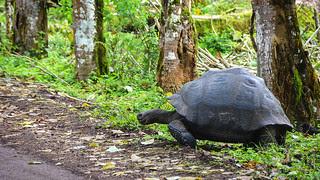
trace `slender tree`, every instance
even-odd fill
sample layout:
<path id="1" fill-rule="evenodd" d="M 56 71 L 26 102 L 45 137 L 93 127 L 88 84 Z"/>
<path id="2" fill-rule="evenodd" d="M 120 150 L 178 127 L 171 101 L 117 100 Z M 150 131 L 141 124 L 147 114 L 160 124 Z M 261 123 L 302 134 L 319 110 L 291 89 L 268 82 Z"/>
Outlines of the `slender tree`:
<path id="1" fill-rule="evenodd" d="M 320 12 L 320 1 L 318 0 L 314 0 L 315 7 L 314 10 L 314 18 L 317 30 L 320 26 L 319 14 Z M 317 38 L 319 44 L 320 42 L 320 31 L 317 32 Z"/>
<path id="2" fill-rule="evenodd" d="M 103 0 L 73 0 L 73 17 L 74 25 L 73 23 L 74 33 L 74 42 L 75 54 L 77 62 L 76 71 L 76 76 L 78 80 L 86 80 L 89 76 L 91 72 L 95 71 L 98 75 L 107 73 L 107 67 L 105 59 L 105 49 L 103 45 L 105 41 L 103 35 Z"/>
<path id="3" fill-rule="evenodd" d="M 177 0 L 179 1 L 162 0 L 162 4 L 160 36 L 160 58 L 158 63 L 157 72 L 157 80 L 160 86 L 166 91 L 174 92 L 180 88 L 182 84 L 194 79 L 196 77 L 195 68 L 195 33 L 190 11 L 191 7 L 191 0 Z"/>
<path id="4" fill-rule="evenodd" d="M 13 40 L 13 31 L 14 17 L 15 1 L 16 0 L 6 0 L 5 3 L 6 20 L 6 31 L 7 37 L 11 40 Z"/>
<path id="5" fill-rule="evenodd" d="M 13 42 L 17 49 L 16 49 L 19 53 L 23 53 L 28 52 L 32 55 L 36 55 L 45 53 L 45 46 L 46 48 L 48 43 L 47 28 L 47 4 L 45 0 L 7 0 L 7 29 L 9 37 L 11 36 L 11 26 L 13 25 L 13 34 L 12 38 Z M 12 13 L 12 7 L 14 7 L 14 13 Z M 13 23 L 10 20 L 14 19 Z M 11 15 L 14 14 L 14 17 Z"/>
<path id="6" fill-rule="evenodd" d="M 306 51 L 304 51 L 300 35 L 296 11 L 295 0 L 253 0 L 252 5 L 255 13 L 256 21 L 256 40 L 258 59 L 258 74 L 264 78 L 267 85 L 278 98 L 291 121 L 296 122 L 298 126 L 315 122 L 315 106 L 319 103 L 320 93 L 320 88 L 318 76 L 313 67 L 309 59 Z"/>

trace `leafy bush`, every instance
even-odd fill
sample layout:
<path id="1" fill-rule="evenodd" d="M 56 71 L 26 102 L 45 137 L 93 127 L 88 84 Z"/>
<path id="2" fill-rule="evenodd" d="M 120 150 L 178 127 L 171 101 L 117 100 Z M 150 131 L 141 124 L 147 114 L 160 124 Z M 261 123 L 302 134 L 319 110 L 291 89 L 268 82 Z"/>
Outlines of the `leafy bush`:
<path id="1" fill-rule="evenodd" d="M 217 34 L 213 33 L 207 33 L 202 37 L 200 37 L 199 41 L 199 45 L 201 48 L 208 49 L 212 54 L 216 54 L 218 52 L 224 53 L 228 52 L 232 50 L 235 44 L 235 43 L 233 40 L 232 34 L 228 33 L 221 33 Z"/>
<path id="2" fill-rule="evenodd" d="M 158 40 L 156 34 L 151 31 L 142 35 L 137 35 L 129 33 L 121 33 L 123 32 L 115 33 L 105 32 L 106 39 L 107 59 L 110 68 L 110 72 L 115 76 L 119 77 L 123 79 L 130 78 L 136 74 L 155 74 L 156 67 L 158 59 L 158 51 L 157 44 Z"/>
<path id="3" fill-rule="evenodd" d="M 137 32 L 144 29 L 147 24 L 148 13 L 140 0 L 133 0 L 129 1 L 123 0 L 109 0 L 105 1 L 105 14 L 107 22 L 106 29 L 113 32 L 117 31 L 130 32 Z"/>
<path id="4" fill-rule="evenodd" d="M 205 3 L 202 4 L 198 7 L 202 15 L 203 14 L 212 14 L 217 15 L 217 14 L 221 15 L 229 13 L 235 12 L 238 10 L 244 9 L 248 9 L 248 7 L 251 7 L 251 1 L 247 0 L 217 0 L 212 2 L 212 1 Z"/>

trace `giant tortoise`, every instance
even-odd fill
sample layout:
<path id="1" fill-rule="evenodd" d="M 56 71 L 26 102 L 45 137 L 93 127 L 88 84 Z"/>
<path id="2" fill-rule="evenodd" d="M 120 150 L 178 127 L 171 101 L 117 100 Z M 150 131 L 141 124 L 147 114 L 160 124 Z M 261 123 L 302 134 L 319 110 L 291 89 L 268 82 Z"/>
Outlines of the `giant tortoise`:
<path id="1" fill-rule="evenodd" d="M 270 143 L 285 144 L 286 131 L 292 130 L 292 125 L 283 110 L 280 103 L 277 99 L 266 86 L 263 79 L 253 75 L 243 68 L 232 68 L 223 70 L 211 70 L 203 74 L 200 78 L 185 84 L 180 91 L 169 97 L 170 103 L 175 107 L 175 111 L 167 111 L 159 109 L 155 109 L 144 112 L 138 114 L 137 117 L 141 124 L 147 124 L 156 123 L 169 124 L 169 131 L 180 144 L 190 146 L 194 148 L 196 145 L 196 139 L 209 140 L 233 143 L 257 144 L 264 145 Z"/>

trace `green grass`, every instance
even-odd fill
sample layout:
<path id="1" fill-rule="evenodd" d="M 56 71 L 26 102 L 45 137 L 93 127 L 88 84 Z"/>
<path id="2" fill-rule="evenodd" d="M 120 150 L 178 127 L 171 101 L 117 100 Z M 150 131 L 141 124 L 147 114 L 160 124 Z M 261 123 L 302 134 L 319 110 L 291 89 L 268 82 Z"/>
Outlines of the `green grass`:
<path id="1" fill-rule="evenodd" d="M 246 165 L 251 165 L 251 167 L 256 168 L 260 165 L 266 166 L 266 170 L 272 173 L 274 177 L 282 177 L 304 179 L 320 179 L 320 135 L 312 136 L 304 136 L 300 133 L 296 132 L 288 133 L 287 140 L 285 147 L 272 145 L 269 147 L 263 147 L 255 149 L 249 148 L 245 148 L 242 146 L 237 147 L 230 150 L 224 148 L 223 152 L 228 154 L 236 158 L 239 163 Z"/>

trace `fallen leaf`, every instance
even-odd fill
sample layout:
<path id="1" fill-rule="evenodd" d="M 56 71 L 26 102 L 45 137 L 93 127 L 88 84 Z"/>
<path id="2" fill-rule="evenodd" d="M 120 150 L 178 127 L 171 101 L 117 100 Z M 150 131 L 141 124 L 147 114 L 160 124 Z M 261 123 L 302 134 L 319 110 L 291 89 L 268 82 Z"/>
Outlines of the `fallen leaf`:
<path id="1" fill-rule="evenodd" d="M 196 165 L 188 167 L 192 170 L 196 169 L 200 169 L 200 167 L 198 166 L 194 166 Z"/>
<path id="2" fill-rule="evenodd" d="M 85 108 L 88 107 L 90 107 L 90 104 L 86 103 L 85 101 L 81 106 Z"/>
<path id="3" fill-rule="evenodd" d="M 153 171 L 157 171 L 161 168 L 157 166 L 152 166 L 154 167 L 148 167 L 149 170 Z"/>
<path id="4" fill-rule="evenodd" d="M 97 161 L 98 159 L 94 157 L 93 157 L 88 160 L 90 161 Z"/>
<path id="5" fill-rule="evenodd" d="M 139 131 L 138 134 L 141 135 L 146 135 L 146 133 L 142 131 Z"/>
<path id="6" fill-rule="evenodd" d="M 142 161 L 142 158 L 136 155 L 137 154 L 133 154 L 131 155 L 131 159 L 133 162 L 137 162 Z"/>
<path id="7" fill-rule="evenodd" d="M 80 146 L 76 146 L 71 149 L 75 149 L 74 150 L 86 149 L 86 146 L 82 145 L 78 145 Z"/>
<path id="8" fill-rule="evenodd" d="M 50 149 L 46 149 L 44 150 L 40 150 L 40 152 L 49 153 L 53 151 Z"/>
<path id="9" fill-rule="evenodd" d="M 202 177 L 182 177 L 180 178 L 178 179 L 180 180 L 202 180 Z"/>
<path id="10" fill-rule="evenodd" d="M 58 121 L 58 119 L 49 119 L 46 121 L 53 123 L 59 122 Z"/>
<path id="11" fill-rule="evenodd" d="M 86 136 L 84 137 L 80 137 L 80 140 L 89 141 L 93 139 L 95 137 L 91 136 Z"/>
<path id="12" fill-rule="evenodd" d="M 121 176 L 125 175 L 125 172 L 116 172 L 111 175 L 115 176 Z"/>
<path id="13" fill-rule="evenodd" d="M 99 144 L 96 142 L 91 142 L 89 145 L 89 147 L 94 148 L 99 147 Z"/>
<path id="14" fill-rule="evenodd" d="M 38 165 L 43 163 L 39 161 L 38 161 L 29 161 L 28 164 L 33 165 Z"/>
<path id="15" fill-rule="evenodd" d="M 128 92 L 132 92 L 133 90 L 134 89 L 130 86 L 125 86 L 124 89 Z"/>
<path id="16" fill-rule="evenodd" d="M 64 135 L 68 135 L 67 136 L 72 134 L 72 130 L 69 130 L 71 131 L 66 131 L 68 132 L 64 133 Z"/>
<path id="17" fill-rule="evenodd" d="M 25 121 L 18 123 L 18 124 L 24 127 L 33 127 L 33 123 L 36 121 Z"/>
<path id="18" fill-rule="evenodd" d="M 124 132 L 120 130 L 112 130 L 110 131 L 114 134 L 123 134 Z"/>
<path id="19" fill-rule="evenodd" d="M 97 135 L 96 134 L 95 139 L 100 140 L 105 139 L 105 135 Z"/>
<path id="20" fill-rule="evenodd" d="M 94 166 L 98 167 L 96 166 L 103 166 L 107 164 L 104 162 L 97 161 Z"/>
<path id="21" fill-rule="evenodd" d="M 257 162 L 253 161 L 250 161 L 246 163 L 245 162 L 244 167 L 245 167 L 249 169 L 255 169 L 257 165 Z"/>
<path id="22" fill-rule="evenodd" d="M 37 116 L 41 114 L 42 113 L 38 113 L 31 112 L 27 113 L 31 116 Z"/>
<path id="23" fill-rule="evenodd" d="M 237 179 L 246 180 L 251 180 L 252 178 L 252 176 L 238 176 Z"/>
<path id="24" fill-rule="evenodd" d="M 197 157 L 194 155 L 186 155 L 185 157 L 189 159 L 193 159 Z"/>
<path id="25" fill-rule="evenodd" d="M 128 144 L 128 140 L 124 139 L 115 139 L 117 140 L 112 140 L 112 143 L 119 145 L 121 145 Z"/>
<path id="26" fill-rule="evenodd" d="M 169 180 L 178 180 L 182 177 L 178 176 L 174 176 L 172 177 L 167 177 L 164 179 Z"/>
<path id="27" fill-rule="evenodd" d="M 44 130 L 37 130 L 36 132 L 37 134 L 46 133 L 46 131 Z"/>
<path id="28" fill-rule="evenodd" d="M 105 151 L 112 153 L 121 151 L 124 149 L 119 149 L 115 146 L 111 146 Z"/>
<path id="29" fill-rule="evenodd" d="M 116 167 L 116 163 L 114 162 L 107 162 L 102 168 L 102 170 L 107 170 L 112 169 Z"/>
<path id="30" fill-rule="evenodd" d="M 154 139 L 150 139 L 148 140 L 140 143 L 143 145 L 150 145 L 154 143 Z"/>

